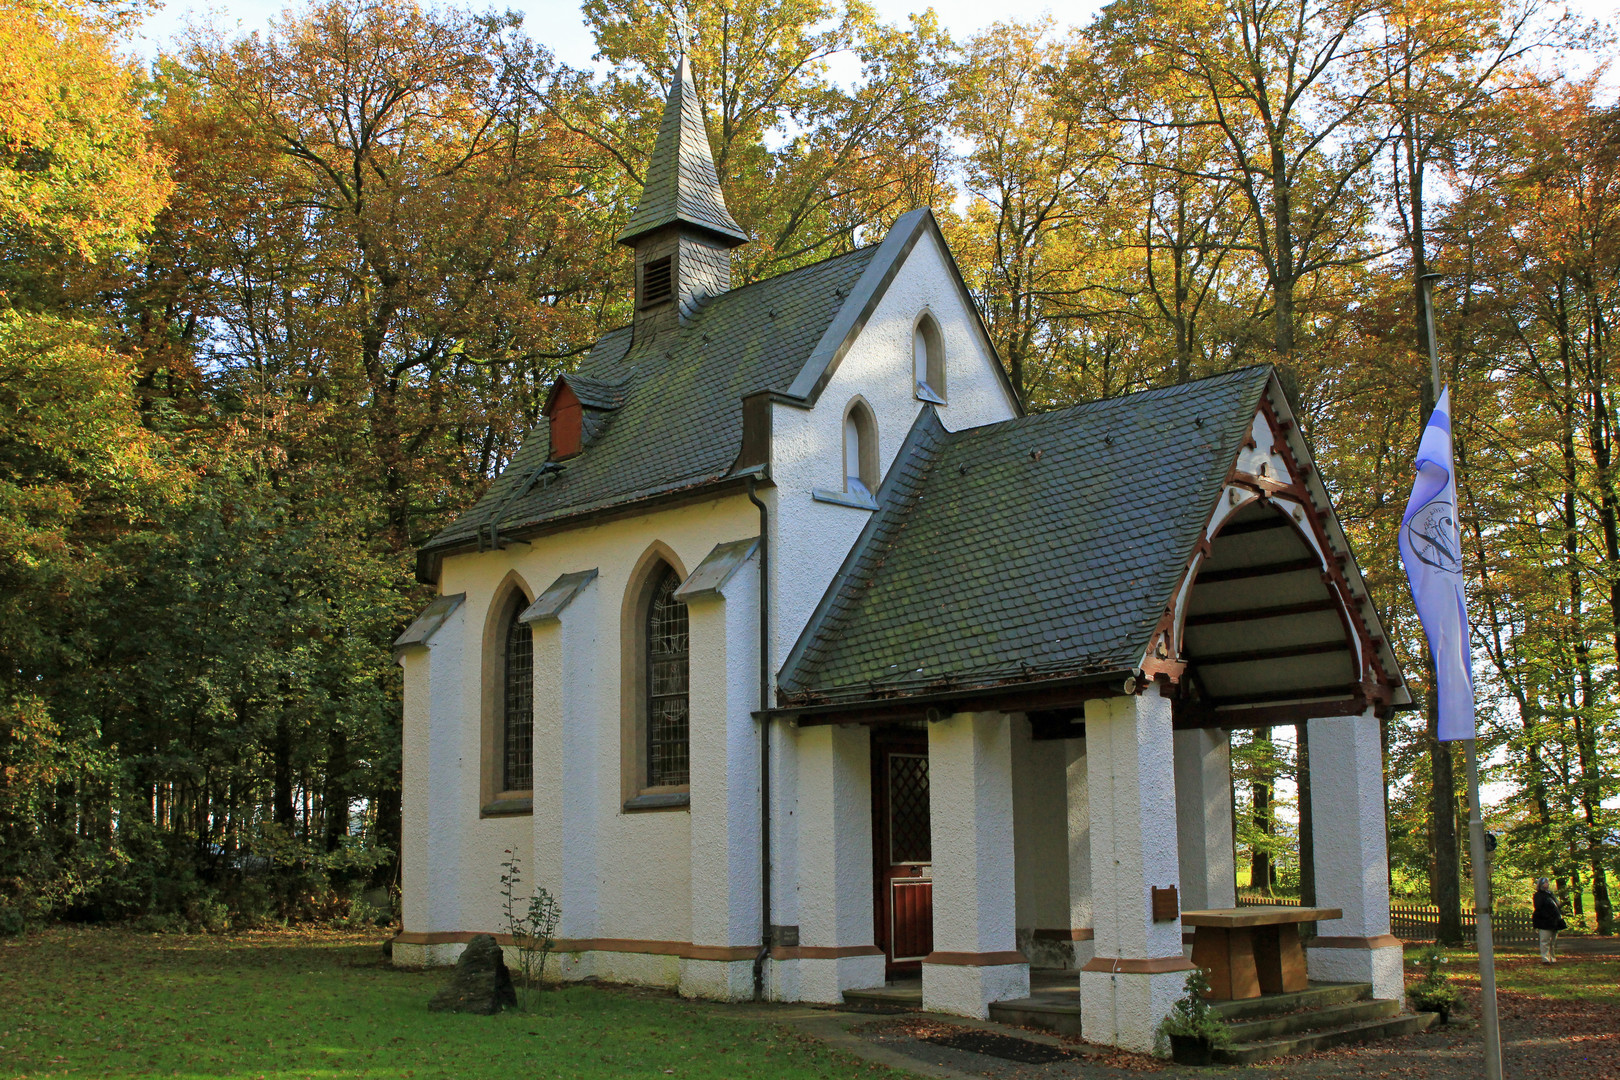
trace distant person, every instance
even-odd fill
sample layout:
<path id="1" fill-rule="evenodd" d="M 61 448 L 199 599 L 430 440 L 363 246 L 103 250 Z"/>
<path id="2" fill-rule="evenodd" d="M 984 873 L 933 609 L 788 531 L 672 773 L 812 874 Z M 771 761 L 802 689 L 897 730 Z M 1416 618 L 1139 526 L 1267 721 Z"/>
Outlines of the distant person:
<path id="1" fill-rule="evenodd" d="M 1554 951 L 1557 934 L 1566 924 L 1548 879 L 1543 877 L 1537 880 L 1534 896 L 1532 924 L 1538 933 L 1542 964 L 1554 964 Z"/>

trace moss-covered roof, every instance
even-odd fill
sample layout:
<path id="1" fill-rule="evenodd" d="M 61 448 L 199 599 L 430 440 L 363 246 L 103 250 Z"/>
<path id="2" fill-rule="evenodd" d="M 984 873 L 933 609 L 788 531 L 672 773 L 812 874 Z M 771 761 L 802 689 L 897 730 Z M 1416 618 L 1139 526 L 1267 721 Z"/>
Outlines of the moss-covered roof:
<path id="1" fill-rule="evenodd" d="M 1132 669 L 1139 664 L 1206 523 L 1264 392 L 1271 368 L 1252 367 L 1180 386 L 1138 393 L 950 433 L 930 407 L 921 413 L 882 486 L 874 514 L 783 667 L 778 684 L 784 704 L 805 704 Z"/>
<path id="2" fill-rule="evenodd" d="M 562 463 L 549 463 L 549 427 L 543 418 L 483 498 L 422 547 L 423 556 L 470 544 L 491 528 L 506 533 L 719 481 L 729 476 L 742 446 L 742 397 L 764 390 L 785 390 L 795 381 L 877 251 L 869 247 L 712 297 L 675 331 L 634 343 L 629 326 L 606 333 L 568 381 L 585 404 L 613 410 L 588 424 L 586 449 Z"/>

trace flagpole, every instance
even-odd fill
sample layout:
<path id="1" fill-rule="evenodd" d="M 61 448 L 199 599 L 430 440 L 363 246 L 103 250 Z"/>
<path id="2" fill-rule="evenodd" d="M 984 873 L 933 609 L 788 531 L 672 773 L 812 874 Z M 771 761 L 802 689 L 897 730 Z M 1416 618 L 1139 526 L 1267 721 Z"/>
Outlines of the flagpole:
<path id="1" fill-rule="evenodd" d="M 1478 738 L 1465 739 L 1466 749 L 1468 793 L 1470 805 L 1470 833 L 1476 921 L 1476 938 L 1480 971 L 1484 1028 L 1484 1051 L 1487 1080 L 1502 1080 L 1503 1075 L 1491 921 L 1490 874 L 1490 854 L 1486 847 L 1481 811 L 1476 747 Z M 1441 385 L 1433 306 L 1433 287 L 1442 275 L 1431 273 L 1419 278 L 1423 295 L 1434 401 L 1439 401 Z"/>

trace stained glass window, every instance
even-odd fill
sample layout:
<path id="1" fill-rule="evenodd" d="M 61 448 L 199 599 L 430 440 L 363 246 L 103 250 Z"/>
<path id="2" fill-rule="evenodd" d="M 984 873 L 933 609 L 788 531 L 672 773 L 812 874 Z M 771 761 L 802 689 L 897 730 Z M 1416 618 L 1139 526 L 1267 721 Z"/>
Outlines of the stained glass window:
<path id="1" fill-rule="evenodd" d="M 504 656 L 504 724 L 503 773 L 504 791 L 532 790 L 533 762 L 533 669 L 532 632 L 529 625 L 518 620 L 524 605 L 515 603 L 506 629 Z"/>
<path id="2" fill-rule="evenodd" d="M 666 567 L 654 585 L 647 617 L 647 686 L 648 787 L 689 784 L 689 625 L 687 605 L 673 596 L 680 582 L 674 571 Z"/>

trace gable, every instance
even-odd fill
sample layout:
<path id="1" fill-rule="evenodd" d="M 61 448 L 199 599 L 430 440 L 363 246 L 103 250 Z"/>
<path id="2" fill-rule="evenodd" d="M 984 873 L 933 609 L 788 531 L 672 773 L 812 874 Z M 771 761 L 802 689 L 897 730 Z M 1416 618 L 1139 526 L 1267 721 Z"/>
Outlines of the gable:
<path id="1" fill-rule="evenodd" d="M 908 264 L 917 269 L 911 255 L 926 239 L 925 252 L 934 255 L 948 290 L 970 322 L 969 331 L 980 355 L 990 361 L 1010 409 L 1016 414 L 1023 411 L 976 305 L 931 211 L 925 207 L 902 216 L 884 237 L 867 269 L 783 396 L 812 408 Z"/>

